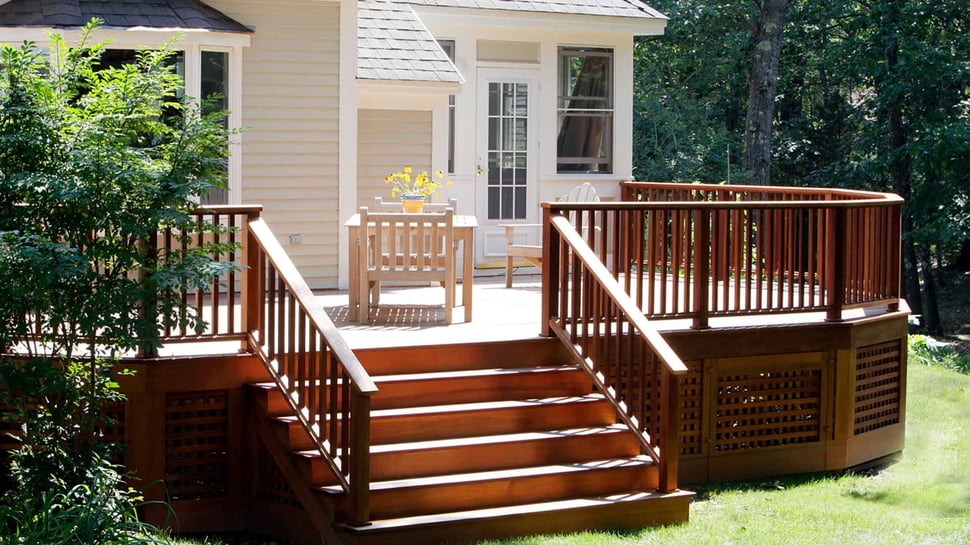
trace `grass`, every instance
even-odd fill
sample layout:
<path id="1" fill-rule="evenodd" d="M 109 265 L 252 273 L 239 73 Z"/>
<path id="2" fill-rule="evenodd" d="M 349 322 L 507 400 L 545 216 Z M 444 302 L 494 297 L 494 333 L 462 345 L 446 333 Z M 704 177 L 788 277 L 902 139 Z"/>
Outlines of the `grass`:
<path id="1" fill-rule="evenodd" d="M 689 524 L 624 533 L 588 532 L 557 536 L 541 536 L 482 542 L 488 545 L 844 545 L 945 545 L 970 544 L 970 376 L 937 366 L 909 365 L 906 448 L 898 461 L 880 472 L 834 476 L 802 476 L 767 482 L 763 480 L 709 485 L 698 488 L 698 499 L 692 504 Z M 193 545 L 201 542 L 183 541 L 179 545 Z"/>

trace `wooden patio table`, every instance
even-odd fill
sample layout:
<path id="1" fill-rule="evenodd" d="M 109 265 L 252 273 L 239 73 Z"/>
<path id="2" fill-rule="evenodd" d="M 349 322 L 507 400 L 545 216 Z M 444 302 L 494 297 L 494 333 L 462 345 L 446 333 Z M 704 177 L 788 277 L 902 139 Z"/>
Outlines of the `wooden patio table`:
<path id="1" fill-rule="evenodd" d="M 454 215 L 454 232 L 456 242 L 460 242 L 463 251 L 462 276 L 462 293 L 461 304 L 464 308 L 464 320 L 467 324 L 472 318 L 472 291 L 474 256 L 474 231 L 478 224 L 476 216 L 472 215 Z M 349 290 L 348 321 L 353 322 L 361 321 L 359 316 L 360 298 L 366 294 L 366 286 L 362 288 L 361 283 L 361 272 L 359 268 L 358 254 L 360 245 L 360 214 L 354 214 L 343 225 L 348 228 Z"/>

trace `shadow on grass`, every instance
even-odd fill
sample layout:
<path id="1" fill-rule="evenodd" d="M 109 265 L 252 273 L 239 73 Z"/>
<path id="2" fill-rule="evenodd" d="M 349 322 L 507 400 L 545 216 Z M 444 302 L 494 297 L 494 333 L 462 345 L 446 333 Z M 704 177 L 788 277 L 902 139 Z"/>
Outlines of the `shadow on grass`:
<path id="1" fill-rule="evenodd" d="M 734 492 L 783 491 L 806 485 L 810 485 L 822 480 L 834 479 L 847 475 L 859 475 L 869 477 L 875 476 L 899 460 L 900 456 L 896 454 L 875 461 L 866 465 L 841 471 L 812 473 L 780 477 L 772 477 L 735 481 L 714 481 L 699 483 L 686 483 L 681 485 L 684 489 L 693 491 L 697 494 L 693 501 L 698 502 L 706 501 L 712 497 L 723 493 Z M 877 501 L 874 494 L 860 493 L 859 498 L 873 501 Z"/>

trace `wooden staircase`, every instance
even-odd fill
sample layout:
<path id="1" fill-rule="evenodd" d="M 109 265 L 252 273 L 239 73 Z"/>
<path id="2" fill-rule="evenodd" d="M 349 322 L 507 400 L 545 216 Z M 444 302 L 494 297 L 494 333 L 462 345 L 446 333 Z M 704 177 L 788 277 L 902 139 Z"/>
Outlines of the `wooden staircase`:
<path id="1" fill-rule="evenodd" d="M 290 488 L 305 488 L 297 494 L 308 513 L 332 517 L 337 537 L 349 543 L 376 544 L 466 542 L 489 538 L 595 529 L 627 529 L 687 521 L 690 492 L 657 493 L 659 479 L 656 464 L 641 452 L 634 434 L 617 422 L 613 408 L 592 388 L 590 379 L 551 338 L 526 341 L 371 350 L 357 353 L 381 391 L 371 399 L 371 522 L 363 526 L 349 526 L 346 498 L 274 384 L 254 385 L 256 403 L 274 447 L 288 454 L 282 473 L 289 476 Z"/>

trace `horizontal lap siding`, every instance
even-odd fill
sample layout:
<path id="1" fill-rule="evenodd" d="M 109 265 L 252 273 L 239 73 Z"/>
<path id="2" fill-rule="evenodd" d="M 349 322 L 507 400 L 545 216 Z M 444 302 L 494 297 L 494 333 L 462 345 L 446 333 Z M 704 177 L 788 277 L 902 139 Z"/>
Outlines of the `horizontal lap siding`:
<path id="1" fill-rule="evenodd" d="M 432 115 L 430 111 L 390 110 L 360 109 L 358 113 L 358 203 L 362 206 L 371 206 L 375 197 L 380 196 L 386 200 L 390 200 L 390 189 L 384 182 L 385 177 L 389 174 L 403 169 L 406 165 L 411 166 L 416 173 L 430 168 L 432 153 Z"/>
<path id="2" fill-rule="evenodd" d="M 339 2 L 299 1 L 249 1 L 215 0 L 208 3 L 253 29 L 251 46 L 243 53 L 243 203 L 264 204 L 264 217 L 311 287 L 333 287 L 337 286 L 338 240 L 340 219 L 338 215 L 339 27 Z M 301 235 L 302 244 L 292 246 L 289 242 L 291 235 Z"/>

